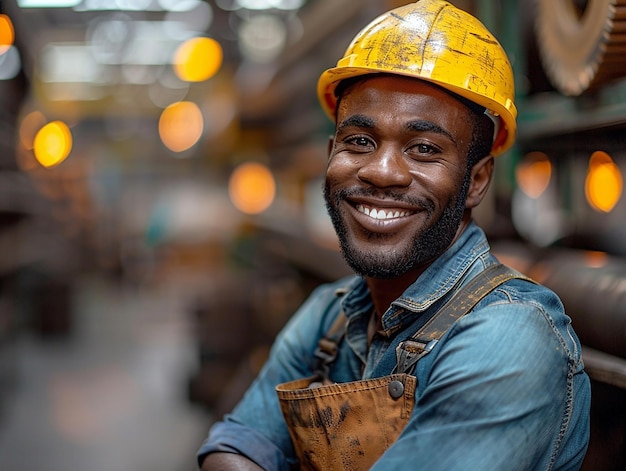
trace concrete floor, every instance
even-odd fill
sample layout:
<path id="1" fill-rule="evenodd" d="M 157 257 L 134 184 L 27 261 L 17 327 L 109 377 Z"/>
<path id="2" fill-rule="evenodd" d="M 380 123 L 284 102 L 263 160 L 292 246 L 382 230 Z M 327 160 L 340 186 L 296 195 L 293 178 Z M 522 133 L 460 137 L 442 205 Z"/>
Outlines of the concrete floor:
<path id="1" fill-rule="evenodd" d="M 148 288 L 123 288 L 99 279 L 89 278 L 81 281 L 76 294 L 74 332 L 68 339 L 49 341 L 25 332 L 15 342 L 16 380 L 0 415 L 0 471 L 191 471 L 195 469 L 195 452 L 208 430 L 210 418 L 205 411 L 190 404 L 186 397 L 187 381 L 197 362 L 197 348 L 193 339 L 193 326 L 187 309 L 192 288 L 184 289 L 184 283 L 164 283 Z"/>

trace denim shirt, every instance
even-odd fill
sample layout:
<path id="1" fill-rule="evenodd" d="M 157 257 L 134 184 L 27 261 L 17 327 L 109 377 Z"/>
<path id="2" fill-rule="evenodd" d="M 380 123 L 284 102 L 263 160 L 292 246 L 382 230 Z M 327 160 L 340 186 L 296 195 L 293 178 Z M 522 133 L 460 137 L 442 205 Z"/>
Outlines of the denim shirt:
<path id="1" fill-rule="evenodd" d="M 590 384 L 582 364 L 580 344 L 557 296 L 547 288 L 514 278 L 487 295 L 469 314 L 453 325 L 430 353 L 419 361 L 415 373 L 418 382 L 414 412 L 399 438 L 374 465 L 373 470 L 393 470 L 416 466 L 431 471 L 446 470 L 575 470 L 581 467 L 589 439 Z M 373 305 L 364 279 L 353 277 L 317 288 L 276 338 L 267 363 L 234 410 L 214 425 L 198 453 L 199 464 L 207 453 L 221 451 L 243 454 L 267 470 L 288 470 L 297 460 L 280 408 L 275 390 L 277 384 L 312 375 L 315 362 L 314 354 L 319 338 L 326 333 L 342 308 L 349 319 L 345 338 L 330 372 L 332 381 L 345 382 L 389 375 L 396 364 L 395 346 L 416 332 L 430 315 L 443 305 L 455 290 L 486 267 L 497 262 L 481 229 L 472 223 L 455 243 L 424 272 L 382 316 L 382 329 L 367 346 L 367 326 Z"/>

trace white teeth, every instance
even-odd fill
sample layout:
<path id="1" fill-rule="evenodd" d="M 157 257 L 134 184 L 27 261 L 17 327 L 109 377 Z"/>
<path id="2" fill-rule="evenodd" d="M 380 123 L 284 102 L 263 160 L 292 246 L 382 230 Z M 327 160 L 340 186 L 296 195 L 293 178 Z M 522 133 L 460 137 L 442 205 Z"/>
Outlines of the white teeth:
<path id="1" fill-rule="evenodd" d="M 369 208 L 359 204 L 357 206 L 357 210 L 362 213 L 367 215 L 372 218 L 380 220 L 397 218 L 404 217 L 409 215 L 409 211 L 400 211 L 396 210 L 395 212 L 391 210 L 387 212 L 382 209 Z"/>

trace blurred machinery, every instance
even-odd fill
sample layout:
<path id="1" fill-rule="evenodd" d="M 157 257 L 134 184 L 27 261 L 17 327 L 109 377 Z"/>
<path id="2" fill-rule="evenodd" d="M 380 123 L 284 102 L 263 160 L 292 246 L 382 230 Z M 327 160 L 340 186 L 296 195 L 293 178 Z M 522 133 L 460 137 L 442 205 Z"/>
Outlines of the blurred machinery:
<path id="1" fill-rule="evenodd" d="M 586 368 L 592 380 L 592 436 L 584 470 L 622 470 L 626 465 L 626 302 L 623 292 L 626 281 L 626 248 L 623 237 L 626 221 L 624 217 L 623 173 L 626 168 L 626 154 L 624 150 L 626 63 L 626 3 L 620 0 L 581 1 L 575 0 L 560 1 L 538 0 L 524 7 L 518 2 L 503 2 L 504 25 L 518 23 L 513 37 L 504 38 L 516 58 L 520 89 L 519 144 L 513 161 L 516 186 L 508 195 L 511 217 L 526 251 L 521 267 L 560 294 L 582 343 Z"/>
<path id="2" fill-rule="evenodd" d="M 19 67 L 14 72 L 7 75 L 7 63 L 12 61 L 11 48 L 7 53 L 6 25 L 12 26 L 5 15 L 0 15 L 2 67 L 0 85 L 0 255 L 0 355 L 0 413 L 3 406 L 5 395 L 13 391 L 17 377 L 14 345 L 17 333 L 23 329 L 28 329 L 42 337 L 65 337 L 72 329 L 72 295 L 71 280 L 75 273 L 76 260 L 60 225 L 53 215 L 55 203 L 38 190 L 35 183 L 20 169 L 16 158 L 18 129 L 16 117 L 28 92 L 28 79 Z"/>

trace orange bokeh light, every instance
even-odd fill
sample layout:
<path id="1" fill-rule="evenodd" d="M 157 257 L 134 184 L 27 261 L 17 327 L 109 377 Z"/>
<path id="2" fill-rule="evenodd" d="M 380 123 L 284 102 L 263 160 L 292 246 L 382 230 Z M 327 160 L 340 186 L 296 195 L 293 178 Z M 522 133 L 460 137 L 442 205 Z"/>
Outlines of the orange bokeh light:
<path id="1" fill-rule="evenodd" d="M 608 154 L 601 151 L 597 151 L 592 154 L 589 163 L 588 171 L 585 183 L 585 194 L 588 202 L 596 210 L 607 213 L 611 211 L 619 201 L 621 197 L 623 186 L 623 180 L 621 171 Z"/>
<path id="2" fill-rule="evenodd" d="M 223 53 L 221 45 L 214 39 L 206 37 L 197 37 L 188 40 L 181 44 L 175 53 L 173 64 L 175 73 L 182 80 L 190 82 L 197 82 L 204 81 L 214 76 L 219 70 L 222 64 L 223 58 Z"/>
<path id="3" fill-rule="evenodd" d="M 66 159 L 71 151 L 72 147 L 72 136 L 69 127 L 61 121 L 54 121 L 47 124 L 40 129 L 35 136 L 33 149 L 35 157 L 40 164 L 47 168 L 58 165 Z"/>
<path id="4" fill-rule="evenodd" d="M 526 155 L 521 163 L 516 167 L 515 172 L 516 180 L 521 190 L 529 197 L 535 199 L 539 198 L 545 191 L 549 185 L 552 173 L 552 165 L 547 155 L 540 152 L 533 152 Z"/>
<path id="5" fill-rule="evenodd" d="M 162 113 L 159 120 L 158 127 L 160 138 L 166 147 L 175 152 L 182 152 L 189 149 L 198 142 L 202 134 L 204 127 L 204 120 L 201 112 L 199 108 L 195 103 L 187 101 L 181 101 L 168 106 Z"/>
<path id="6" fill-rule="evenodd" d="M 15 36 L 14 28 L 11 20 L 8 16 L 4 14 L 0 14 L 0 55 L 3 54 L 14 44 Z"/>
<path id="7" fill-rule="evenodd" d="M 229 193 L 232 203 L 242 212 L 248 214 L 259 214 L 266 210 L 274 201 L 276 188 L 274 178 L 270 170 L 265 166 L 259 163 L 249 162 L 241 165 L 232 173 L 229 183 Z"/>

